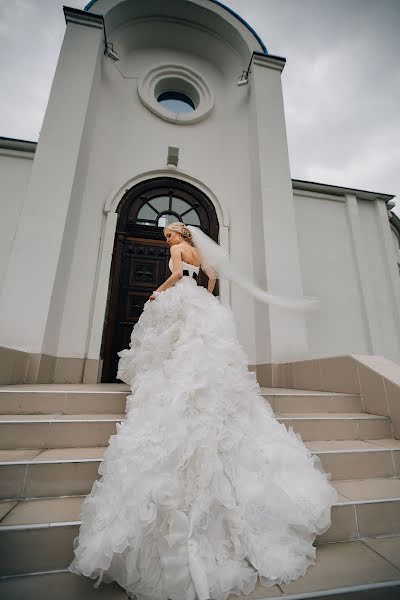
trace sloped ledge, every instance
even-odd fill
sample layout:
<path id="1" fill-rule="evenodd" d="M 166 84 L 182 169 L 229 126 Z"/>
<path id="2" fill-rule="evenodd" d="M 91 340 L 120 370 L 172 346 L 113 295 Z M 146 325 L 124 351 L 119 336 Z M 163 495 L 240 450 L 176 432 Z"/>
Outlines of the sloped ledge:
<path id="1" fill-rule="evenodd" d="M 266 387 L 276 387 L 362 394 L 365 412 L 390 417 L 394 428 L 395 437 L 400 438 L 400 365 L 382 356 L 366 355 L 348 355 L 276 364 L 269 364 L 257 365 L 256 370 L 257 378 L 260 385 Z"/>

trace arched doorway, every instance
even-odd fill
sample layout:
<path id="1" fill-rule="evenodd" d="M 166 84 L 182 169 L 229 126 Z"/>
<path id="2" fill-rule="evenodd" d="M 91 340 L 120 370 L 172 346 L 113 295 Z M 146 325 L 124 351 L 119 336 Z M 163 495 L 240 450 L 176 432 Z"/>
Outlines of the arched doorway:
<path id="1" fill-rule="evenodd" d="M 219 225 L 216 211 L 210 199 L 202 192 L 190 184 L 174 178 L 166 177 L 159 177 L 138 184 L 126 192 L 121 201 L 117 210 L 118 216 L 117 228 L 115 237 L 106 315 L 106 323 L 102 349 L 103 362 L 102 382 L 115 382 L 118 359 L 117 352 L 129 346 L 131 331 L 138 319 L 149 296 L 168 276 L 169 249 L 163 234 L 163 227 L 170 222 L 179 221 L 199 227 L 213 239 L 218 242 Z M 207 286 L 207 278 L 202 272 L 198 284 Z M 218 284 L 213 292 L 218 295 Z"/>

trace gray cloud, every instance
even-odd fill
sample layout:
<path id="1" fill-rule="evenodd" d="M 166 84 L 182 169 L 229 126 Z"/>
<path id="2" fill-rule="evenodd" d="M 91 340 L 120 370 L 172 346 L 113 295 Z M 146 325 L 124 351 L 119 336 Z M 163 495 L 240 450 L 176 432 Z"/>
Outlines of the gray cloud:
<path id="1" fill-rule="evenodd" d="M 62 8 L 63 4 L 62 0 L 0 0 L 0 44 L 3 50 L 0 62 L 0 77 L 1 81 L 0 92 L 0 136 L 10 137 L 37 141 L 45 111 L 65 29 L 65 22 Z M 86 4 L 81 0 L 73 0 L 65 4 L 81 9 Z"/>
<path id="2" fill-rule="evenodd" d="M 292 177 L 372 190 L 400 195 L 400 70 L 397 58 L 400 54 L 400 0 L 257 0 L 249 1 L 227 0 L 227 4 L 239 13 L 254 26 L 265 42 L 270 53 L 285 56 L 287 63 L 282 77 Z"/>
<path id="3" fill-rule="evenodd" d="M 400 53 L 400 0 L 225 0 L 225 4 L 237 12 L 253 26 L 265 42 L 270 53 L 285 56 L 288 62 L 282 75 L 292 177 L 372 190 L 400 195 L 400 70 L 398 60 Z M 0 0 L 0 42 L 4 50 L 0 64 L 0 136 L 37 140 L 43 118 L 65 28 L 62 6 L 64 0 Z M 66 5 L 83 9 L 85 0 L 66 0 Z"/>

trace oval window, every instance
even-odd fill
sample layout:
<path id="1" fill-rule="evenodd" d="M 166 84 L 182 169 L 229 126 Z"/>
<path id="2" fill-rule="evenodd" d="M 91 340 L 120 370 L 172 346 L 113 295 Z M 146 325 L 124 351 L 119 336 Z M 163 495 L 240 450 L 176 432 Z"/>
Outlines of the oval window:
<path id="1" fill-rule="evenodd" d="M 187 95 L 181 92 L 173 91 L 165 91 L 160 94 L 157 98 L 158 103 L 165 108 L 170 111 L 176 113 L 188 113 L 193 112 L 196 108 L 194 101 Z"/>

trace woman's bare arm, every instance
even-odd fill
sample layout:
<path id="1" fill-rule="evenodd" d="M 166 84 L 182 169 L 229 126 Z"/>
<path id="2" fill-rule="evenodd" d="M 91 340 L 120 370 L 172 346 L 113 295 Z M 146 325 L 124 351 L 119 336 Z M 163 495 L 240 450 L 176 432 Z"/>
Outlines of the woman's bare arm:
<path id="1" fill-rule="evenodd" d="M 170 251 L 173 265 L 173 270 L 171 275 L 157 288 L 156 292 L 161 292 L 173 286 L 183 277 L 182 258 L 182 253 L 180 248 L 176 246 L 172 246 Z M 154 300 L 155 298 L 153 294 L 150 296 L 150 300 Z"/>

